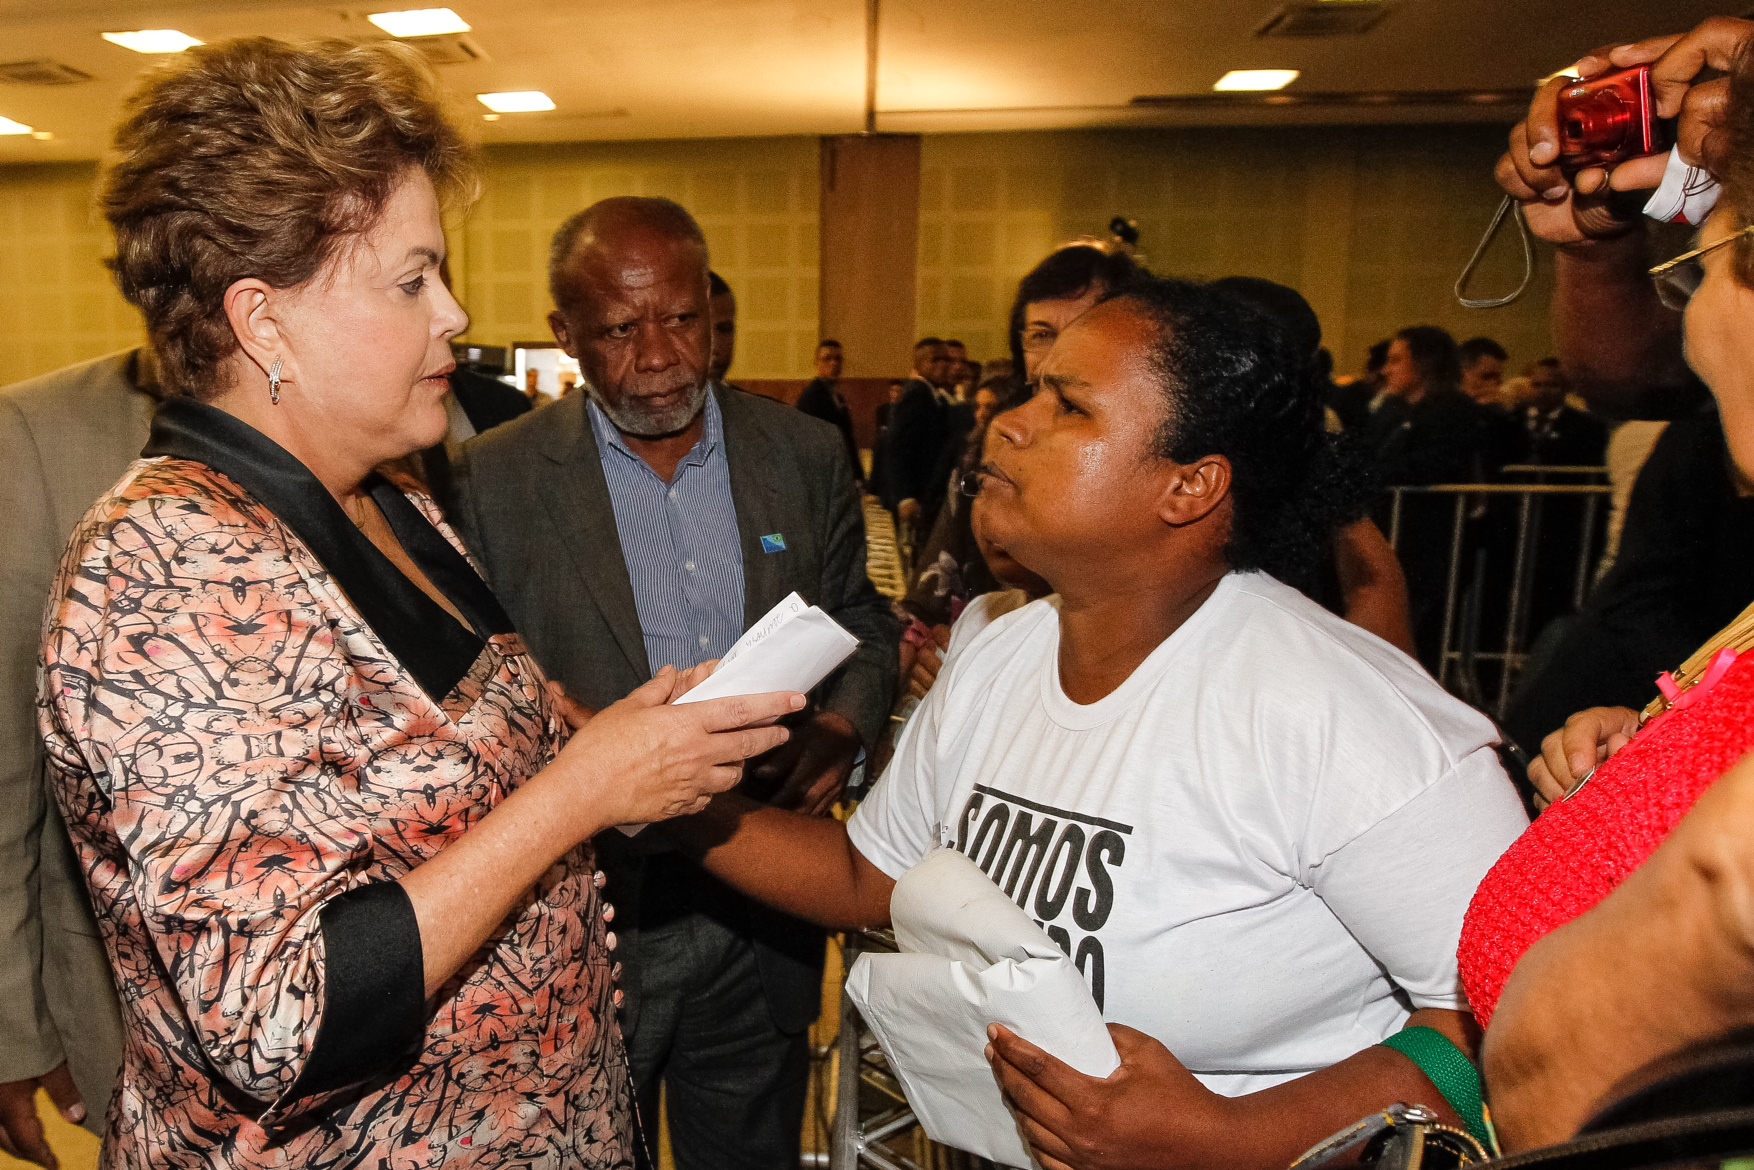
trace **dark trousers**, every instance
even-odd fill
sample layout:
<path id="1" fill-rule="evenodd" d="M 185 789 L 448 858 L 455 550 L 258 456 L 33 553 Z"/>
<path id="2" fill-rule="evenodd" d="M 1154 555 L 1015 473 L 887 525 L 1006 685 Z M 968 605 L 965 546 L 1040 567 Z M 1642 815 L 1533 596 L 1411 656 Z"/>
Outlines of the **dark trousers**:
<path id="1" fill-rule="evenodd" d="M 626 1037 L 640 1111 L 655 1153 L 660 1084 L 667 1092 L 669 1134 L 677 1170 L 715 1170 L 746 1167 L 755 1170 L 798 1167 L 808 1075 L 808 1032 L 783 1033 L 773 1024 L 752 943 L 710 915 L 692 911 L 642 929 L 637 970 L 639 1009 L 633 1032 Z"/>

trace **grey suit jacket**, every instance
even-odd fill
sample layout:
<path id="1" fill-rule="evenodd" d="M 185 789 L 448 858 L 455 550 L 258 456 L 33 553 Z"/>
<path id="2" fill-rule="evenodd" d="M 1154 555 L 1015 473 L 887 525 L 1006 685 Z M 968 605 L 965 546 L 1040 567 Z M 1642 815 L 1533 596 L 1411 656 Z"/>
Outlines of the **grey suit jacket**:
<path id="1" fill-rule="evenodd" d="M 600 710 L 650 678 L 641 626 L 583 393 L 519 418 L 465 444 L 456 466 L 452 514 L 498 596 L 544 669 L 584 704 Z M 888 717 L 897 668 L 898 622 L 866 574 L 865 532 L 860 498 L 840 435 L 834 428 L 779 403 L 739 391 L 717 389 L 744 561 L 746 626 L 794 590 L 829 613 L 862 642 L 854 657 L 817 692 L 820 708 L 844 715 L 872 746 Z M 818 963 L 801 961 L 812 937 L 819 956 L 821 936 L 788 918 L 757 951 L 776 1024 L 790 1031 L 814 1018 L 820 993 Z M 636 965 L 640 853 L 606 833 L 601 847 L 616 890 L 617 930 Z M 783 533 L 785 552 L 764 553 L 762 535 Z M 629 1028 L 637 1008 L 630 994 Z"/>
<path id="2" fill-rule="evenodd" d="M 35 681 L 43 615 L 56 568 L 72 530 L 93 502 L 115 483 L 145 445 L 154 402 L 134 387 L 135 351 L 112 355 L 0 389 L 0 512 L 7 534 L 0 542 L 0 1011 L 0 1083 L 37 1076 L 66 1061 L 88 1107 L 87 1126 L 100 1134 L 120 1059 L 121 1031 L 110 969 L 63 823 L 42 780 L 42 752 L 36 728 Z"/>

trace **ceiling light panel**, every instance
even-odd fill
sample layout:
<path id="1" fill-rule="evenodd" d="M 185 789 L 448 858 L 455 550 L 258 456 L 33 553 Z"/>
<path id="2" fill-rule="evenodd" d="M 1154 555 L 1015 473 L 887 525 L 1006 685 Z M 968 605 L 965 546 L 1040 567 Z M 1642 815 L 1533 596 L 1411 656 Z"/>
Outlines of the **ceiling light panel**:
<path id="1" fill-rule="evenodd" d="M 1299 76 L 1299 71 L 1286 69 L 1230 70 L 1214 84 L 1213 89 L 1219 92 L 1257 92 L 1283 89 Z"/>
<path id="2" fill-rule="evenodd" d="M 388 34 L 401 38 L 433 36 L 471 32 L 471 26 L 450 8 L 429 8 L 368 14 L 368 20 Z"/>
<path id="3" fill-rule="evenodd" d="M 191 47 L 201 45 L 202 41 L 174 29 L 154 29 L 120 32 L 106 32 L 101 34 L 104 40 L 136 52 L 147 54 L 160 54 L 179 53 Z"/>
<path id="4" fill-rule="evenodd" d="M 0 135 L 26 135 L 34 133 L 32 127 L 4 117 L 0 115 Z"/>
<path id="5" fill-rule="evenodd" d="M 541 91 L 510 91 L 505 92 L 478 94 L 477 99 L 496 114 L 551 111 L 556 108 L 554 101 Z"/>

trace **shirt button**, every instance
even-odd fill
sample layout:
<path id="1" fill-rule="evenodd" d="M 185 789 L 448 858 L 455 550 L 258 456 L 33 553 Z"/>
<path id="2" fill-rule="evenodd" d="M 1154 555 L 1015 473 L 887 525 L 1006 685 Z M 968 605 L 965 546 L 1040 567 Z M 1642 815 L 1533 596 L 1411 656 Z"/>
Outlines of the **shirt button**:
<path id="1" fill-rule="evenodd" d="M 614 1007 L 619 1009 L 624 1006 L 625 994 L 621 989 L 616 989 L 613 994 L 612 1000 Z"/>
<path id="2" fill-rule="evenodd" d="M 595 888 L 600 889 L 604 888 L 607 883 L 606 873 L 598 869 L 593 875 L 592 881 Z"/>
<path id="3" fill-rule="evenodd" d="M 686 562 L 684 566 L 687 571 L 692 573 L 696 570 L 696 565 L 694 561 L 691 560 Z"/>
<path id="4" fill-rule="evenodd" d="M 677 499 L 677 491 L 673 488 L 668 491 L 668 498 L 673 501 Z"/>
<path id="5" fill-rule="evenodd" d="M 605 923 L 609 923 L 613 922 L 615 915 L 615 909 L 613 905 L 605 903 L 602 913 L 602 918 Z"/>
<path id="6" fill-rule="evenodd" d="M 607 949 L 612 952 L 618 947 L 618 938 L 614 931 L 610 931 L 606 934 L 605 941 Z"/>
<path id="7" fill-rule="evenodd" d="M 699 638 L 699 645 L 703 647 L 707 646 L 709 642 L 709 637 L 705 635 L 701 635 Z"/>

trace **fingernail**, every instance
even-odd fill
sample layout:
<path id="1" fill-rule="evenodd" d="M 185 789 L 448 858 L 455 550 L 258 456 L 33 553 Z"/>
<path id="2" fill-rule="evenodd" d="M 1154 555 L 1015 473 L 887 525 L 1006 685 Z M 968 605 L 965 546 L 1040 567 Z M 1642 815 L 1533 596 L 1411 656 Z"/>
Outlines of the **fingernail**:
<path id="1" fill-rule="evenodd" d="M 806 697 L 801 694 L 794 694 L 789 704 L 794 711 L 803 708 L 806 704 Z"/>
<path id="2" fill-rule="evenodd" d="M 990 1024 L 987 1029 L 987 1034 L 990 1040 L 996 1040 L 998 1035 L 998 1027 L 994 1024 Z"/>
<path id="3" fill-rule="evenodd" d="M 64 1118 L 72 1124 L 81 1124 L 86 1119 L 87 1113 L 85 1106 L 81 1103 L 75 1103 L 62 1111 Z"/>
<path id="4" fill-rule="evenodd" d="M 1548 189 L 1542 193 L 1542 197 L 1547 200 L 1556 202 L 1564 199 L 1569 192 L 1570 188 L 1567 185 L 1561 184 Z"/>

